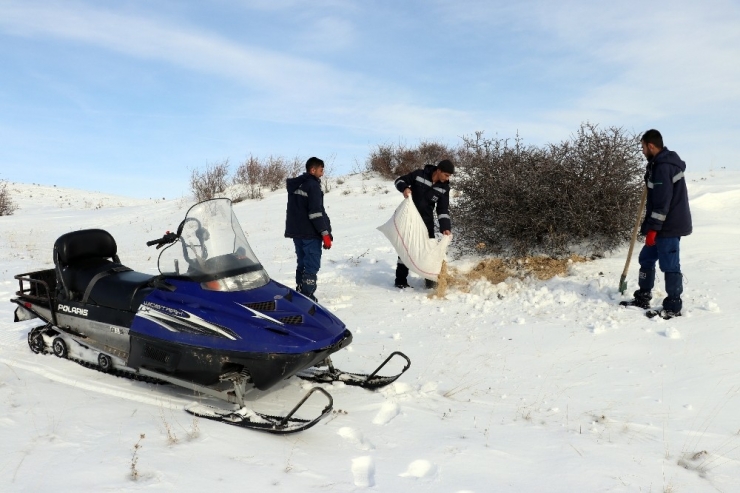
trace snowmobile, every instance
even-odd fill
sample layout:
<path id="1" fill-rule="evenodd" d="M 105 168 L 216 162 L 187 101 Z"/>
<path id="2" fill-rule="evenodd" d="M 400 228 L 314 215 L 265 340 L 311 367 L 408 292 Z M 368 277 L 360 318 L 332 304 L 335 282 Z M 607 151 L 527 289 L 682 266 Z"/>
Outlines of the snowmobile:
<path id="1" fill-rule="evenodd" d="M 333 397 L 320 386 L 312 388 L 284 417 L 262 414 L 245 407 L 245 396 L 252 391 L 265 391 L 293 376 L 320 383 L 342 382 L 370 389 L 379 388 L 394 381 L 410 367 L 410 359 L 401 352 L 394 352 L 371 374 L 347 373 L 334 367 L 329 356 L 350 344 L 352 335 L 343 322 L 325 308 L 295 290 L 271 279 L 253 252 L 228 199 L 212 199 L 192 206 L 176 230 L 146 244 L 162 250 L 158 258 L 159 276 L 137 272 L 121 264 L 114 238 L 102 228 L 69 232 L 56 239 L 53 250 L 54 268 L 16 275 L 20 287 L 15 299 L 15 322 L 39 318 L 46 323 L 29 331 L 27 344 L 34 353 L 50 353 L 97 370 L 144 381 L 168 383 L 231 403 L 233 410 L 194 402 L 185 408 L 192 414 L 239 426 L 276 433 L 290 433 L 310 428 L 332 411 Z M 315 419 L 300 419 L 294 414 L 312 394 L 322 395 L 329 402 Z M 404 368 L 397 375 L 381 376 L 378 372 L 393 358 L 405 360 Z"/>

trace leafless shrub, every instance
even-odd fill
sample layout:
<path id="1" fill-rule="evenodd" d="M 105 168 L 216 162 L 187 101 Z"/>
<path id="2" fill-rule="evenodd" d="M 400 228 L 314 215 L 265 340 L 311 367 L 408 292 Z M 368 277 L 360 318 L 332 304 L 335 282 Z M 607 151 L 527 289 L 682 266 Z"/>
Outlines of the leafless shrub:
<path id="1" fill-rule="evenodd" d="M 395 150 L 392 145 L 384 144 L 379 144 L 369 155 L 366 165 L 366 169 L 373 171 L 388 179 L 392 179 L 396 176 L 395 172 L 397 165 L 395 158 Z"/>
<path id="2" fill-rule="evenodd" d="M 418 147 L 412 148 L 407 147 L 403 144 L 381 144 L 371 151 L 366 162 L 366 170 L 375 172 L 387 179 L 393 179 L 430 164 L 435 164 L 444 159 L 453 157 L 455 151 L 440 143 L 428 141 L 421 141 Z"/>
<path id="3" fill-rule="evenodd" d="M 333 187 L 333 164 L 335 158 L 333 154 L 332 156 L 325 160 L 324 172 L 323 176 L 321 180 L 321 186 L 322 190 L 325 194 L 330 192 Z"/>
<path id="4" fill-rule="evenodd" d="M 305 160 L 300 158 L 296 156 L 287 164 L 288 170 L 288 177 L 296 177 L 302 174 L 305 170 Z"/>
<path id="5" fill-rule="evenodd" d="M 615 248 L 628 238 L 635 219 L 635 212 L 641 191 L 642 164 L 638 136 L 628 134 L 621 128 L 603 128 L 585 122 L 569 140 L 541 147 L 525 146 L 518 134 L 512 145 L 508 139 L 486 139 L 480 131 L 473 137 L 464 137 L 456 158 L 460 169 L 453 186 L 461 192 L 453 210 L 460 248 L 464 250 L 498 254 L 505 253 L 520 256 L 538 253 L 562 256 L 586 248 L 596 253 Z"/>
<path id="6" fill-rule="evenodd" d="M 7 182 L 3 181 L 0 181 L 0 216 L 12 215 L 15 210 L 17 210 L 17 207 L 10 197 L 10 194 L 7 188 Z"/>
<path id="7" fill-rule="evenodd" d="M 262 184 L 271 191 L 277 190 L 283 187 L 288 174 L 289 169 L 288 164 L 284 158 L 270 156 L 267 161 L 263 166 Z"/>
<path id="8" fill-rule="evenodd" d="M 210 164 L 206 165 L 206 169 L 202 172 L 198 170 L 192 170 L 190 182 L 191 189 L 197 201 L 209 200 L 225 192 L 227 185 L 227 178 L 229 174 L 228 159 L 220 163 Z"/>
<path id="9" fill-rule="evenodd" d="M 263 189 L 274 191 L 284 187 L 286 178 L 290 175 L 295 176 L 302 173 L 305 167 L 298 157 L 289 162 L 285 158 L 278 156 L 270 156 L 263 160 L 253 156 L 249 156 L 236 170 L 233 179 L 233 183 L 242 186 L 246 189 L 246 198 L 251 199 L 263 199 Z"/>
<path id="10" fill-rule="evenodd" d="M 244 186 L 246 190 L 246 198 L 253 199 L 263 199 L 262 187 L 265 170 L 258 158 L 251 156 L 236 168 L 232 183 Z"/>

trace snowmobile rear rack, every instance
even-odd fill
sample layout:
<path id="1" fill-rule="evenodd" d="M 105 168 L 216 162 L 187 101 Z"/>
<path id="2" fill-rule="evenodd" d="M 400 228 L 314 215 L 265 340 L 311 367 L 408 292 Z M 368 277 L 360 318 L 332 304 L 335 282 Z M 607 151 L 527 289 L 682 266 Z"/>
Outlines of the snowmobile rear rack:
<path id="1" fill-rule="evenodd" d="M 56 312 L 51 295 L 52 291 L 56 286 L 56 277 L 53 269 L 48 269 L 39 271 L 15 275 L 13 278 L 19 281 L 19 290 L 16 292 L 17 300 L 10 300 L 15 302 L 21 307 L 37 316 L 39 315 L 33 310 L 33 302 L 43 308 L 48 308 L 50 311 L 51 322 L 56 326 Z M 16 321 L 18 321 L 17 313 L 16 315 Z"/>
<path id="2" fill-rule="evenodd" d="M 409 369 L 411 363 L 409 358 L 403 353 L 399 351 L 395 351 L 388 356 L 371 374 L 363 374 L 346 372 L 335 368 L 332 363 L 330 358 L 328 357 L 317 365 L 302 371 L 296 375 L 302 379 L 321 383 L 343 382 L 348 385 L 357 386 L 367 389 L 372 390 L 386 386 L 393 382 Z M 376 374 L 396 355 L 406 360 L 406 364 L 399 374 L 392 376 L 380 376 Z M 319 368 L 326 365 L 326 369 Z"/>

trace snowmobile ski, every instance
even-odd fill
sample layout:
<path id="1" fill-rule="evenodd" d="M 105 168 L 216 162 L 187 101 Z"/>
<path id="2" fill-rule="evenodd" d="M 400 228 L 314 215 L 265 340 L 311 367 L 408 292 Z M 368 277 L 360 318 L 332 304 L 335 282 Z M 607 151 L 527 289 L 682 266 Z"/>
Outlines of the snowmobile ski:
<path id="1" fill-rule="evenodd" d="M 404 373 L 409 369 L 411 363 L 409 358 L 400 351 L 392 352 L 371 374 L 363 374 L 346 372 L 335 368 L 328 357 L 323 361 L 314 367 L 309 368 L 298 373 L 297 376 L 305 380 L 312 381 L 319 383 L 325 383 L 342 382 L 348 385 L 357 386 L 367 389 L 372 390 L 386 386 L 398 379 Z M 378 375 L 378 372 L 396 355 L 406 360 L 406 364 L 399 374 L 392 376 L 384 376 Z"/>
<path id="2" fill-rule="evenodd" d="M 313 426 L 330 413 L 333 408 L 333 400 L 330 394 L 320 387 L 313 387 L 286 416 L 275 416 L 259 413 L 246 407 L 230 411 L 199 403 L 195 403 L 185 408 L 187 412 L 193 415 L 245 428 L 276 434 L 287 434 L 302 431 Z M 314 392 L 320 392 L 327 398 L 329 402 L 318 416 L 310 420 L 292 417 Z"/>

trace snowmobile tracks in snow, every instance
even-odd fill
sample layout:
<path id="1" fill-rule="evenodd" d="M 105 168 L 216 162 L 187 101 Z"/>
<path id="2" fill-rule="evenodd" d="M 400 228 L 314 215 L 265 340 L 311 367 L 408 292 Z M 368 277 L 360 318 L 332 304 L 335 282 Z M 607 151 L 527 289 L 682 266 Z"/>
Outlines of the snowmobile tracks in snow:
<path id="1" fill-rule="evenodd" d="M 327 368 L 320 367 L 315 367 L 309 368 L 298 373 L 297 376 L 305 380 L 313 381 L 319 383 L 325 383 L 342 382 L 348 385 L 357 386 L 367 389 L 372 390 L 386 386 L 398 379 L 404 373 L 409 369 L 411 363 L 409 358 L 403 352 L 397 351 L 390 354 L 383 363 L 378 366 L 375 371 L 370 374 L 350 373 L 334 368 L 330 360 L 326 361 Z M 395 356 L 399 356 L 405 360 L 406 364 L 400 373 L 393 376 L 381 376 L 376 374 Z"/>

